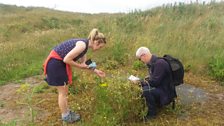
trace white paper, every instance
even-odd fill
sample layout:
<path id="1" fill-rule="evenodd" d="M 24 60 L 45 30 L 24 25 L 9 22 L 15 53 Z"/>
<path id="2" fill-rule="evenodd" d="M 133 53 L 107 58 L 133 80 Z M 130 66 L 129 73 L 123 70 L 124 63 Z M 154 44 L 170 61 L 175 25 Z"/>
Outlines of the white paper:
<path id="1" fill-rule="evenodd" d="M 130 75 L 128 79 L 131 81 L 139 81 L 141 79 L 132 75 Z"/>

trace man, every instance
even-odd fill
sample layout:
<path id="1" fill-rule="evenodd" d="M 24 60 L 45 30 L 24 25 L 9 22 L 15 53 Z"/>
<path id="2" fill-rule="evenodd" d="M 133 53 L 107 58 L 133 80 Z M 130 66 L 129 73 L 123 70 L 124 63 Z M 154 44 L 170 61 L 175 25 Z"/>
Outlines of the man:
<path id="1" fill-rule="evenodd" d="M 143 97 L 145 97 L 148 110 L 146 117 L 145 115 L 145 120 L 149 120 L 155 117 L 157 112 L 157 107 L 161 107 L 170 103 L 176 96 L 176 94 L 175 87 L 171 85 L 171 77 L 172 75 L 171 70 L 168 63 L 163 59 L 162 58 L 158 58 L 156 55 L 152 55 L 149 49 L 145 47 L 140 47 L 136 52 L 136 57 L 141 61 L 147 65 L 149 74 L 149 79 L 145 80 L 146 81 L 141 81 L 141 85 L 143 90 Z"/>

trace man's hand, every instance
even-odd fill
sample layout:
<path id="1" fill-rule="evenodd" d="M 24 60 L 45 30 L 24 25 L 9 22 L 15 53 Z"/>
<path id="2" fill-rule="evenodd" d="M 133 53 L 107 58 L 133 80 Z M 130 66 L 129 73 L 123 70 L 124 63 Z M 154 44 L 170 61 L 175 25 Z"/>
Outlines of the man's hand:
<path id="1" fill-rule="evenodd" d="M 133 82 L 135 84 L 139 84 L 141 82 L 138 80 L 132 80 L 134 81 L 130 81 Z"/>
<path id="2" fill-rule="evenodd" d="M 136 77 L 132 75 L 130 76 L 129 76 L 128 80 L 129 80 L 135 84 L 138 84 L 140 82 L 140 78 Z"/>
<path id="3" fill-rule="evenodd" d="M 148 81 L 150 80 L 150 76 L 149 75 L 145 77 L 144 80 L 145 81 L 149 82 Z"/>

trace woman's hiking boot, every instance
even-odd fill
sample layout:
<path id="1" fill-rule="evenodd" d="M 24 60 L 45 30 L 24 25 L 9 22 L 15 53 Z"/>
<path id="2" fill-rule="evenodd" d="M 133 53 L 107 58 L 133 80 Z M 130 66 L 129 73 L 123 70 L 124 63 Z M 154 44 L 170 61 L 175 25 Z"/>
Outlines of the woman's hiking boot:
<path id="1" fill-rule="evenodd" d="M 69 123 L 73 123 L 79 121 L 81 119 L 80 115 L 74 112 L 72 112 L 70 111 L 68 116 L 62 118 L 63 121 Z"/>

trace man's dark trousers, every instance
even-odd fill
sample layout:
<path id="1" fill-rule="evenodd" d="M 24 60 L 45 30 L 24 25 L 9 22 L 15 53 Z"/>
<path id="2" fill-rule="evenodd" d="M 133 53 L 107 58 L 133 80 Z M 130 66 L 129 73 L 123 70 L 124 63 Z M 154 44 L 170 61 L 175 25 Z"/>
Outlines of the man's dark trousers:
<path id="1" fill-rule="evenodd" d="M 160 90 L 153 88 L 155 89 L 151 89 L 147 90 L 146 88 L 148 87 L 143 87 L 143 96 L 145 97 L 147 108 L 148 106 L 148 112 L 146 116 L 151 117 L 152 117 L 156 116 L 157 110 L 157 108 L 161 106 L 160 103 Z"/>

